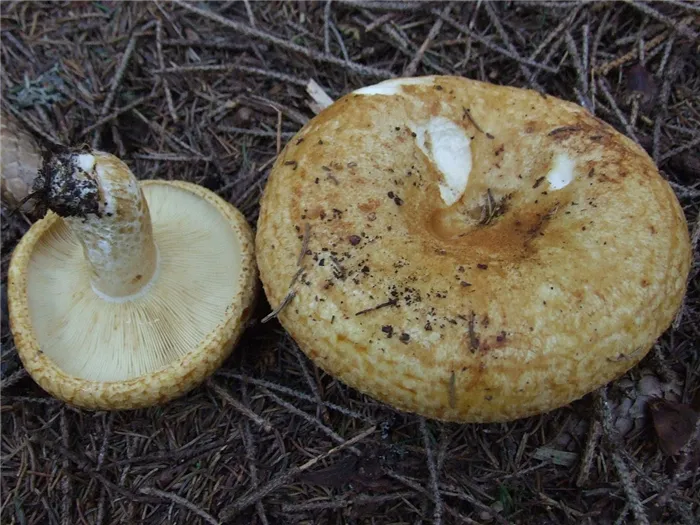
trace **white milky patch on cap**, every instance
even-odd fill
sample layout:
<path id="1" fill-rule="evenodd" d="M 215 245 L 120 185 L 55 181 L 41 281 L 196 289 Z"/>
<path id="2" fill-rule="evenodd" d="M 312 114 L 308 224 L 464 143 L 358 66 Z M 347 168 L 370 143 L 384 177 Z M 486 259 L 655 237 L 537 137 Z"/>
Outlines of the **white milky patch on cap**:
<path id="1" fill-rule="evenodd" d="M 573 179 L 574 175 L 575 161 L 563 153 L 559 153 L 554 158 L 552 167 L 546 177 L 552 190 L 558 190 L 567 186 Z"/>
<path id="2" fill-rule="evenodd" d="M 399 95 L 403 93 L 402 87 L 406 85 L 432 85 L 434 80 L 433 77 L 409 77 L 405 78 L 391 79 L 379 83 L 361 88 L 353 91 L 353 94 L 362 95 Z"/>
<path id="3" fill-rule="evenodd" d="M 409 126 L 416 135 L 415 139 L 417 145 L 443 175 L 443 183 L 439 184 L 440 193 L 443 200 L 448 206 L 453 204 L 460 199 L 466 188 L 472 166 L 472 160 L 469 137 L 461 126 L 444 117 L 433 117 L 424 125 Z"/>

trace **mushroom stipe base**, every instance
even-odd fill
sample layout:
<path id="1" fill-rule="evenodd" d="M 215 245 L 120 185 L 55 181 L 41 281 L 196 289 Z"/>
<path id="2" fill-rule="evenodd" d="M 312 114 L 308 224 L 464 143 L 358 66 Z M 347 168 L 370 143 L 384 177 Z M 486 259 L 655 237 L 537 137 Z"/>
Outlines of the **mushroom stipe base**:
<path id="1" fill-rule="evenodd" d="M 119 410 L 140 408 L 163 403 L 182 395 L 198 385 L 217 369 L 230 354 L 238 341 L 254 308 L 258 289 L 252 230 L 241 213 L 213 192 L 192 183 L 151 180 L 138 183 L 149 208 L 155 242 L 161 258 L 153 283 L 134 299 L 115 301 L 103 300 L 93 290 L 89 280 L 90 273 L 81 248 L 62 218 L 52 211 L 32 226 L 14 250 L 8 274 L 8 297 L 11 328 L 19 356 L 31 377 L 52 396 L 78 407 L 95 410 Z M 152 329 L 155 323 L 162 323 L 168 330 Z M 136 322 L 142 323 L 142 329 L 131 329 Z M 133 356 L 139 353 L 144 354 L 141 362 Z"/>

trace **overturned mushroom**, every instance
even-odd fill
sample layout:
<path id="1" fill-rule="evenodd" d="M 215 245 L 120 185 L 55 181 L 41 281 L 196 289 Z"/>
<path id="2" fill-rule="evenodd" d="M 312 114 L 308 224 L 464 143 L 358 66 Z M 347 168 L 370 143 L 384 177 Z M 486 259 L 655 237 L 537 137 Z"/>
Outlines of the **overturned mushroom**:
<path id="1" fill-rule="evenodd" d="M 92 409 L 130 409 L 162 403 L 191 390 L 215 370 L 231 352 L 251 314 L 257 288 L 252 229 L 235 208 L 210 191 L 191 183 L 155 180 L 139 182 L 123 162 L 104 152 L 71 150 L 48 157 L 40 172 L 47 192 L 42 196 L 50 211 L 25 234 L 12 255 L 8 278 L 8 296 L 11 328 L 19 356 L 32 378 L 49 393 L 76 406 Z"/>
<path id="2" fill-rule="evenodd" d="M 256 239 L 256 255 L 265 292 L 272 305 L 281 305 L 299 265 L 297 261 L 305 223 L 310 228 L 302 263 L 304 277 L 293 285 L 294 296 L 278 313 L 278 320 L 316 364 L 345 383 L 397 408 L 442 420 L 481 422 L 514 420 L 563 406 L 623 374 L 643 358 L 674 317 L 684 295 L 691 257 L 687 223 L 676 197 L 642 148 L 577 105 L 535 92 L 447 76 L 387 80 L 346 95 L 317 115 L 292 138 L 274 165 L 263 196 Z"/>

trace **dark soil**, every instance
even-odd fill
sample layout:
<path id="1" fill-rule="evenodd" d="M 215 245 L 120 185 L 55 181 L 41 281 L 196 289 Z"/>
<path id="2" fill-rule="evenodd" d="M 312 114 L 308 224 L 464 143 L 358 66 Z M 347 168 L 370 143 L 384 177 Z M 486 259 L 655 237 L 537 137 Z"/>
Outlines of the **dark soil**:
<path id="1" fill-rule="evenodd" d="M 7 323 L 5 285 L 9 255 L 32 219 L 3 208 L 2 301 L 2 524 L 284 524 L 515 523 L 528 524 L 697 523 L 700 512 L 700 462 L 696 456 L 698 424 L 687 416 L 700 410 L 700 288 L 696 261 L 682 313 L 640 365 L 618 381 L 558 411 L 508 424 L 476 425 L 441 424 L 397 412 L 344 386 L 315 367 L 275 323 L 253 323 L 233 356 L 208 383 L 166 406 L 133 412 L 93 413 L 71 408 L 43 393 L 21 368 Z M 582 104 L 647 149 L 683 204 L 698 256 L 700 192 L 700 7 L 690 1 L 558 2 L 360 2 L 336 0 L 331 2 L 2 2 L 2 105 L 45 143 L 76 145 L 86 142 L 122 157 L 139 177 L 189 180 L 207 186 L 241 209 L 254 226 L 261 192 L 278 149 L 313 115 L 304 85 L 313 77 L 332 98 L 391 76 L 447 73 L 534 89 Z M 692 409 L 674 413 L 675 404 L 635 411 L 630 406 L 644 374 L 653 376 L 667 397 Z M 271 310 L 263 301 L 255 317 L 257 322 Z M 357 436 L 357 442 L 329 454 L 330 450 Z M 245 411 L 226 400 L 240 401 Z"/>

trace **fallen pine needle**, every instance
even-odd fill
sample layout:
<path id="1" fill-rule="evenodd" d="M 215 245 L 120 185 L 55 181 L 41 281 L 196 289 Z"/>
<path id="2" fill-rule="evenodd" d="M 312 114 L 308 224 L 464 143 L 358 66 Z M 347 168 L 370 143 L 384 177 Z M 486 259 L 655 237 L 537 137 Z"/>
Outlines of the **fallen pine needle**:
<path id="1" fill-rule="evenodd" d="M 270 320 L 278 315 L 296 295 L 296 291 L 293 288 L 294 284 L 301 274 L 305 268 L 302 267 L 297 270 L 290 283 L 288 292 L 278 307 L 276 308 L 261 320 L 261 323 L 266 323 Z"/>
<path id="2" fill-rule="evenodd" d="M 244 415 L 251 419 L 259 426 L 263 428 L 266 432 L 270 432 L 273 428 L 270 423 L 237 400 L 225 389 L 220 385 L 211 379 L 207 379 L 207 385 L 213 390 L 226 402 L 228 403 Z"/>
<path id="3" fill-rule="evenodd" d="M 144 494 L 148 495 L 157 496 L 169 500 L 186 508 L 195 514 L 196 514 L 202 518 L 208 523 L 215 525 L 220 525 L 220 522 L 218 521 L 204 510 L 199 508 L 186 499 L 175 494 L 150 487 L 142 487 L 139 491 Z"/>

